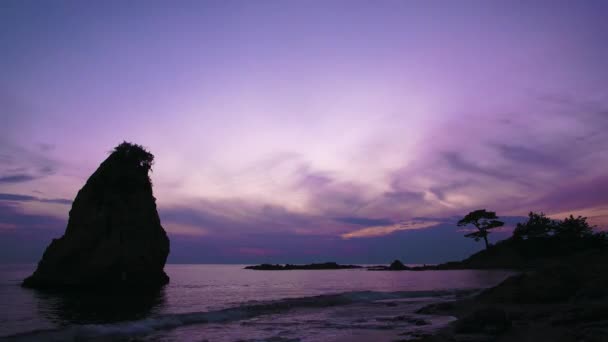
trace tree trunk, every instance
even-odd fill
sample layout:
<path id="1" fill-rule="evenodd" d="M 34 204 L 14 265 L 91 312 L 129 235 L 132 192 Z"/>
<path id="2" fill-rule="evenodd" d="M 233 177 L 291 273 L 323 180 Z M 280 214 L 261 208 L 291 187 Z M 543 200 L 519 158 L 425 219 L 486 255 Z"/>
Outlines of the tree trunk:
<path id="1" fill-rule="evenodd" d="M 489 248 L 489 245 L 487 237 L 487 235 L 485 235 L 484 237 L 485 247 L 486 245 L 486 250 L 490 249 Z"/>

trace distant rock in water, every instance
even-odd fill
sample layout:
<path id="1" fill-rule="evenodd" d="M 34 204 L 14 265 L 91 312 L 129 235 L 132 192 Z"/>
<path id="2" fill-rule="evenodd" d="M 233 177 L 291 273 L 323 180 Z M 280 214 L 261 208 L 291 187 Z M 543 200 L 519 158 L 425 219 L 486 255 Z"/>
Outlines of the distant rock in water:
<path id="1" fill-rule="evenodd" d="M 44 253 L 34 274 L 23 281 L 23 286 L 34 288 L 69 289 L 92 288 L 109 289 L 133 287 L 137 289 L 159 287 L 170 281 L 163 269 L 170 249 L 169 240 L 161 224 L 152 190 L 152 185 L 148 174 L 151 169 L 154 156 L 139 145 L 124 142 L 115 148 L 111 154 L 90 177 L 73 202 L 66 231 L 61 238 L 53 240 Z"/>
<path id="2" fill-rule="evenodd" d="M 371 266 L 367 267 L 367 270 L 372 271 L 395 271 L 412 270 L 413 268 L 404 265 L 400 260 L 396 259 L 388 266 L 378 265 L 380 266 Z"/>
<path id="3" fill-rule="evenodd" d="M 404 270 L 409 269 L 399 260 L 397 259 L 393 261 L 389 267 L 390 270 Z"/>
<path id="4" fill-rule="evenodd" d="M 362 268 L 362 266 L 354 265 L 341 265 L 334 262 L 327 262 L 325 263 L 317 263 L 302 265 L 284 264 L 286 265 L 274 264 L 265 264 L 250 266 L 245 267 L 245 269 L 260 270 L 324 270 L 347 269 L 351 269 Z"/>

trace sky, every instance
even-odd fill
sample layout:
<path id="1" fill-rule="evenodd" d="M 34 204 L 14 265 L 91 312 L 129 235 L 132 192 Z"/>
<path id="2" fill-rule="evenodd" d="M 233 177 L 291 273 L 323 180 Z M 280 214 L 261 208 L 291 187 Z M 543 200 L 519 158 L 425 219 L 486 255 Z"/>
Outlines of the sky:
<path id="1" fill-rule="evenodd" d="M 531 211 L 541 211 L 559 219 L 571 214 L 587 216 L 599 228 L 608 228 L 608 43 L 608 3 L 604 1 L 185 1 L 0 1 L 0 262 L 37 262 L 50 239 L 63 235 L 72 199 L 112 148 L 124 140 L 143 145 L 156 156 L 152 179 L 162 222 L 171 239 L 170 263 L 232 263 L 333 261 L 384 264 L 398 257 L 406 263 L 430 263 L 462 258 L 484 246 L 462 236 L 467 232 L 454 224 L 469 211 L 482 208 L 494 211 L 507 222 L 505 230 L 491 234 L 493 241 L 507 237 L 510 229 Z"/>

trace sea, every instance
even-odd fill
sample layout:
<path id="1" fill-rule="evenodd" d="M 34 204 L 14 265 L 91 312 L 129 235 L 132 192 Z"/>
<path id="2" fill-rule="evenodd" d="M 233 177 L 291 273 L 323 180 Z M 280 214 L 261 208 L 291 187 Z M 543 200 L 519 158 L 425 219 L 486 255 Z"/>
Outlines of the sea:
<path id="1" fill-rule="evenodd" d="M 164 267 L 172 282 L 159 291 L 107 295 L 82 293 L 64 294 L 22 288 L 19 283 L 34 270 L 35 264 L 0 265 L 0 340 L 15 341 L 210 341 L 228 342 L 381 341 L 406 340 L 433 332 L 452 321 L 453 317 L 416 314 L 418 309 L 428 304 L 452 300 L 473 295 L 482 289 L 498 284 L 512 273 L 506 271 L 490 270 L 411 271 L 368 271 L 364 269 L 271 271 L 245 270 L 243 265 L 211 265 L 207 264 L 185 265 L 170 264 Z"/>

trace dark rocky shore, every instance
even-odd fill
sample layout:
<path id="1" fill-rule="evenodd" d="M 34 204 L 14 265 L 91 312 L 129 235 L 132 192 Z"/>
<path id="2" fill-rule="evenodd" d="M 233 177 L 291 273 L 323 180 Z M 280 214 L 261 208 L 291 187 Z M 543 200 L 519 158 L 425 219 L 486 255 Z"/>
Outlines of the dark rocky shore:
<path id="1" fill-rule="evenodd" d="M 434 336 L 427 336 L 417 340 L 423 342 L 472 341 L 550 341 L 564 342 L 585 341 L 608 341 L 608 275 L 605 262 L 608 257 L 607 253 L 588 255 L 587 263 L 550 267 L 534 271 L 529 271 L 510 277 L 497 286 L 486 290 L 473 298 L 425 307 L 418 313 L 452 315 L 459 319 Z"/>
<path id="2" fill-rule="evenodd" d="M 603 236 L 566 242 L 554 239 L 518 241 L 510 239 L 498 245 L 496 249 L 481 252 L 461 262 L 444 264 L 438 267 L 473 268 L 509 268 L 519 270 L 519 274 L 512 276 L 493 288 L 485 290 L 473 298 L 433 305 L 421 309 L 418 313 L 456 316 L 458 320 L 434 336 L 426 336 L 415 340 L 420 342 L 474 341 L 550 341 L 565 342 L 584 341 L 593 342 L 608 341 L 608 249 Z"/>
<path id="3" fill-rule="evenodd" d="M 133 288 L 138 290 L 159 287 L 170 281 L 163 269 L 169 252 L 169 240 L 161 224 L 152 190 L 152 185 L 148 175 L 153 162 L 153 156 L 140 146 L 124 142 L 119 145 L 89 178 L 83 188 L 78 192 L 69 214 L 69 219 L 65 234 L 61 237 L 53 240 L 47 248 L 33 275 L 24 280 L 22 286 L 31 288 L 61 290 L 86 289 L 110 290 L 120 288 Z"/>
<path id="4" fill-rule="evenodd" d="M 279 264 L 263 264 L 252 266 L 246 266 L 245 269 L 258 270 L 325 270 L 348 269 L 355 269 L 362 268 L 362 266 L 354 265 L 341 265 L 334 262 L 327 262 L 325 263 L 317 263 L 301 265 L 287 264 L 283 265 Z"/>

